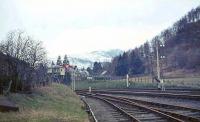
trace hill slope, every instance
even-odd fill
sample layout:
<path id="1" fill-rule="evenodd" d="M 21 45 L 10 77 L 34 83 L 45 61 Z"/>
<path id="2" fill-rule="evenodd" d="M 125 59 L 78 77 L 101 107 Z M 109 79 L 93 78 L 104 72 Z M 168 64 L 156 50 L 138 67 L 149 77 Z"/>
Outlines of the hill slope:
<path id="1" fill-rule="evenodd" d="M 168 29 L 164 30 L 158 35 L 157 35 L 149 42 L 147 42 L 139 47 L 132 50 L 116 57 L 113 59 L 111 67 L 111 71 L 113 75 L 126 75 L 128 72 L 130 75 L 143 74 L 151 74 L 156 75 L 156 63 L 155 61 L 157 57 L 157 48 L 159 53 L 159 57 L 163 59 L 160 60 L 161 66 L 161 75 L 167 72 L 173 72 L 180 69 L 184 71 L 191 70 L 195 71 L 193 73 L 200 71 L 200 6 L 195 9 L 193 9 L 184 16 L 170 27 Z"/>
<path id="2" fill-rule="evenodd" d="M 91 67 L 95 61 L 102 62 L 109 62 L 113 59 L 112 58 L 118 55 L 123 53 L 123 51 L 119 49 L 111 49 L 113 50 L 101 51 L 93 51 L 88 53 L 73 55 L 72 54 L 69 58 L 70 64 L 75 65 L 77 65 L 79 67 L 83 67 L 88 68 L 86 67 Z"/>

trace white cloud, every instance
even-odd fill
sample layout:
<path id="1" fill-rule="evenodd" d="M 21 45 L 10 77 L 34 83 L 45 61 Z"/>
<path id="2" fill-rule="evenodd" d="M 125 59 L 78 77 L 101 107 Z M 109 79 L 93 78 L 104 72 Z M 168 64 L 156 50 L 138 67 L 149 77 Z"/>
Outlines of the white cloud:
<path id="1" fill-rule="evenodd" d="M 7 31 L 14 29 L 17 27 L 23 29 L 38 39 L 42 40 L 47 48 L 50 57 L 72 53 L 78 53 L 87 52 L 92 50 L 117 48 L 126 49 L 133 48 L 141 44 L 145 41 L 150 39 L 161 31 L 169 26 L 192 8 L 197 6 L 197 3 L 200 3 L 199 0 L 128 0 L 6 0 L 0 6 L 0 13 L 6 12 L 6 16 L 0 15 L 1 21 L 0 25 L 1 27 L 0 36 L 5 35 Z"/>
<path id="2" fill-rule="evenodd" d="M 141 45 L 145 41 L 150 38 L 151 38 L 162 30 L 158 27 L 147 26 L 144 28 L 137 27 L 133 28 L 129 27 L 107 27 L 97 26 L 95 27 L 79 29 L 73 29 L 71 28 L 64 31 L 51 40 L 48 41 L 46 45 L 49 51 L 49 53 L 55 56 L 59 54 L 57 53 L 64 55 L 62 54 L 76 53 L 92 51 L 96 50 L 113 49 L 118 48 L 126 50 L 129 49 L 133 48 L 137 45 Z M 152 31 L 152 30 L 156 30 L 157 31 Z"/>

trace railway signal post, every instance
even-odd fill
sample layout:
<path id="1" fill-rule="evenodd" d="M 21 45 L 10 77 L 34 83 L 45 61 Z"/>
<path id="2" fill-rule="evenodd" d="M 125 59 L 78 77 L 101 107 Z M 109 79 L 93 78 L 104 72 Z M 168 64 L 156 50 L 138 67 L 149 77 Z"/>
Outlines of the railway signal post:
<path id="1" fill-rule="evenodd" d="M 127 73 L 126 78 L 126 83 L 128 89 L 129 86 L 129 75 Z"/>
<path id="2" fill-rule="evenodd" d="M 161 80 L 160 73 L 160 58 L 165 58 L 165 56 L 159 56 L 159 44 L 157 44 L 156 53 L 157 61 L 156 59 L 157 63 L 157 77 L 160 82 L 158 85 L 158 88 L 161 87 L 161 90 L 164 91 L 165 91 L 164 82 L 162 78 Z M 165 47 L 165 45 L 163 44 L 161 44 L 160 47 Z"/>

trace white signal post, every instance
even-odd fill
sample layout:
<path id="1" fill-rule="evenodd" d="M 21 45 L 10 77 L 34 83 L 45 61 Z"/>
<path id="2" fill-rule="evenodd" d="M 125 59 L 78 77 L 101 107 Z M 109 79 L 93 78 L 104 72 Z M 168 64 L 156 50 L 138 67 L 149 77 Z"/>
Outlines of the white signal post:
<path id="1" fill-rule="evenodd" d="M 164 84 L 164 82 L 162 78 L 161 80 L 160 73 L 160 60 L 158 59 L 163 58 L 165 58 L 165 56 L 161 56 L 161 58 L 159 55 L 159 51 L 158 46 L 160 45 L 157 44 L 156 50 L 157 64 L 157 76 L 159 81 L 160 79 L 160 83 L 162 91 L 165 91 Z M 160 46 L 160 47 L 164 47 L 166 45 L 163 44 L 161 45 Z"/>
<path id="2" fill-rule="evenodd" d="M 126 78 L 126 83 L 128 89 L 129 86 L 129 75 L 127 73 Z"/>
<path id="3" fill-rule="evenodd" d="M 91 89 L 92 90 L 90 86 L 89 88 L 89 92 L 91 93 Z"/>

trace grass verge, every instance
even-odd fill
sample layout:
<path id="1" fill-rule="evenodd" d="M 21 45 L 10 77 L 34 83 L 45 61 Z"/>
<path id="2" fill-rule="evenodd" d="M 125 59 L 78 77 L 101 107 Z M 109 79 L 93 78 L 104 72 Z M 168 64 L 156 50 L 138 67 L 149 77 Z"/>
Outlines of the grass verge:
<path id="1" fill-rule="evenodd" d="M 77 81 L 76 84 L 76 89 L 88 89 L 90 87 L 93 89 L 122 89 L 127 88 L 126 86 L 126 82 L 127 81 L 123 80 L 118 81 L 120 80 L 113 81 L 114 80 L 110 81 Z M 142 83 L 134 82 L 130 82 L 130 84 L 129 88 L 157 88 L 157 84 L 153 83 Z"/>
<path id="2" fill-rule="evenodd" d="M 164 81 L 166 85 L 166 86 L 171 87 L 183 87 L 196 89 L 200 89 L 200 77 L 187 77 L 185 78 L 170 78 L 164 79 Z"/>
<path id="3" fill-rule="evenodd" d="M 98 80 L 100 81 L 76 81 L 76 89 L 88 89 L 90 86 L 93 89 L 123 89 L 127 88 L 126 85 L 126 81 L 124 80 L 119 80 L 113 81 L 115 80 L 107 81 L 102 81 Z M 200 89 L 200 78 L 175 78 L 173 79 L 164 79 L 164 82 L 166 89 L 175 88 L 181 88 L 196 89 Z M 153 84 L 151 80 L 149 81 L 130 81 L 130 85 L 129 88 L 153 88 L 157 89 L 158 82 L 153 82 Z"/>
<path id="4" fill-rule="evenodd" d="M 80 100 L 78 96 L 69 88 L 63 85 L 59 84 L 55 84 L 53 83 L 52 85 L 35 89 L 32 94 L 21 94 L 15 93 L 17 94 L 11 94 L 9 97 L 10 100 L 14 102 L 19 106 L 20 110 L 19 112 L 15 112 L 1 113 L 0 111 L 0 121 L 4 121 L 27 122 L 50 122 L 48 121 L 58 122 L 62 121 L 63 122 L 86 122 L 88 121 L 88 117 L 87 113 L 83 110 L 84 105 Z"/>

